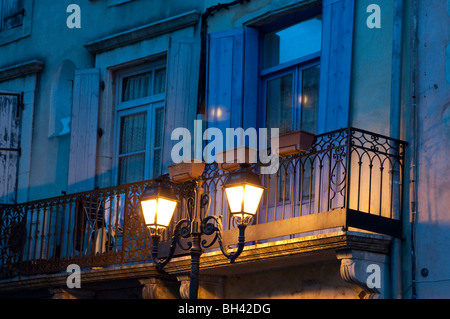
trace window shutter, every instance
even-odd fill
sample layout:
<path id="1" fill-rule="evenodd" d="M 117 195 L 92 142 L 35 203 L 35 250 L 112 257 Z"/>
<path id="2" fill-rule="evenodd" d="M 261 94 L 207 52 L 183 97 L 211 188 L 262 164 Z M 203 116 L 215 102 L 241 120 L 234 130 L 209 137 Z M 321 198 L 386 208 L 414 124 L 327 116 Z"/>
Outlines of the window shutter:
<path id="1" fill-rule="evenodd" d="M 69 162 L 68 183 L 68 193 L 73 193 L 95 189 L 95 183 L 96 153 L 97 143 L 97 135 L 99 99 L 99 86 L 100 76 L 99 69 L 88 69 L 84 70 L 76 70 L 74 79 L 72 111 L 71 118 L 71 136 Z"/>
<path id="2" fill-rule="evenodd" d="M 349 126 L 350 92 L 352 52 L 354 19 L 354 0 L 323 0 L 323 37 L 321 61 L 319 108 L 318 133 L 323 133 Z"/>
<path id="3" fill-rule="evenodd" d="M 209 34 L 209 47 L 207 77 L 207 106 L 206 110 L 207 126 L 221 129 L 224 139 L 225 139 L 226 128 L 231 128 L 235 129 L 241 127 L 245 129 L 251 127 L 257 128 L 257 106 L 258 64 L 258 34 L 257 30 L 247 27 L 220 32 Z M 224 141 L 224 149 L 228 148 Z"/>
<path id="4" fill-rule="evenodd" d="M 0 30 L 5 30 L 13 28 L 22 25 L 23 15 L 21 12 L 24 8 L 23 4 L 23 0 L 0 0 L 0 15 L 1 17 Z"/>
<path id="5" fill-rule="evenodd" d="M 167 167 L 173 163 L 171 157 L 171 151 L 173 147 L 179 141 L 171 141 L 171 135 L 173 130 L 180 127 L 189 129 L 192 140 L 194 137 L 194 120 L 196 119 L 199 69 L 200 57 L 200 39 L 171 39 L 168 54 L 168 63 L 166 100 L 164 123 L 163 162 L 162 173 L 168 173 Z"/>
<path id="6" fill-rule="evenodd" d="M 50 137 L 61 136 L 70 133 L 69 124 L 71 116 L 72 98 L 74 75 L 76 67 L 74 63 L 69 60 L 66 60 L 61 63 L 52 81 L 50 93 L 51 94 L 49 108 L 49 131 L 48 136 Z"/>
<path id="7" fill-rule="evenodd" d="M 20 110 L 18 109 L 19 105 L 19 94 L 14 94 L 0 93 L 0 205 L 5 204 L 12 204 L 16 203 L 17 180 L 18 165 L 20 153 L 20 122 L 19 118 Z"/>

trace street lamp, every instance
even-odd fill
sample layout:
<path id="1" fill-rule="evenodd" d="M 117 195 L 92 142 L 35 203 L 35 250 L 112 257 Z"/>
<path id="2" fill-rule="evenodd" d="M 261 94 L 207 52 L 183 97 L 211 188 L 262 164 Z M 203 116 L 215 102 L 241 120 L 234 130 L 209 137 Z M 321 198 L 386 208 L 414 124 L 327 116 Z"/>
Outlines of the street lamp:
<path id="1" fill-rule="evenodd" d="M 200 176 L 195 182 L 195 186 L 193 190 L 194 195 L 187 199 L 188 217 L 177 222 L 171 240 L 168 256 L 164 258 L 158 258 L 158 246 L 162 233 L 168 228 L 178 201 L 174 191 L 168 185 L 164 185 L 160 181 L 145 189 L 141 197 L 141 206 L 146 225 L 150 231 L 152 239 L 152 258 L 157 267 L 161 269 L 171 260 L 177 247 L 190 252 L 191 256 L 190 288 L 189 293 L 190 299 L 197 299 L 198 293 L 199 269 L 200 256 L 203 252 L 203 248 L 210 248 L 217 240 L 223 254 L 233 263 L 243 250 L 245 243 L 245 229 L 256 213 L 264 189 L 258 175 L 250 172 L 246 169 L 242 169 L 230 174 L 223 186 L 226 196 L 230 213 L 235 218 L 239 232 L 237 250 L 229 254 L 222 240 L 222 217 L 212 216 L 207 216 L 210 204 L 210 197 L 204 190 L 203 186 L 204 180 Z M 204 235 L 208 236 L 215 235 L 209 244 L 200 238 Z M 180 238 L 190 239 L 185 246 L 181 243 Z"/>
<path id="2" fill-rule="evenodd" d="M 235 218 L 237 225 L 244 224 L 248 225 L 251 219 L 255 216 L 264 188 L 262 185 L 259 175 L 253 173 L 245 169 L 244 169 L 231 173 L 228 177 L 223 187 L 225 191 L 230 213 Z"/>
<path id="3" fill-rule="evenodd" d="M 158 182 L 158 183 L 146 188 L 140 199 L 142 211 L 144 216 L 145 224 L 150 230 L 152 235 L 162 235 L 163 231 L 168 228 L 176 207 L 178 201 L 173 189 Z"/>

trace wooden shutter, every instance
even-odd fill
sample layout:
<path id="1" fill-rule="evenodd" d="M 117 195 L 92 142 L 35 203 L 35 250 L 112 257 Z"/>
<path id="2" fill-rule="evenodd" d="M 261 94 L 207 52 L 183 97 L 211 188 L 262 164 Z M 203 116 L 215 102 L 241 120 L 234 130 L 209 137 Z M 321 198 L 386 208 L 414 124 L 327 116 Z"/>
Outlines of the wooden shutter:
<path id="1" fill-rule="evenodd" d="M 164 121 L 163 161 L 162 173 L 167 173 L 167 167 L 172 164 L 171 155 L 172 147 L 179 141 L 171 141 L 171 135 L 174 129 L 181 127 L 189 129 L 192 139 L 194 138 L 194 121 L 196 118 L 198 92 L 197 92 L 199 72 L 200 54 L 200 39 L 171 39 L 168 54 L 167 79 L 166 102 Z"/>
<path id="2" fill-rule="evenodd" d="M 0 13 L 1 19 L 0 26 L 0 30 L 5 30 L 13 28 L 21 25 L 23 20 L 23 15 L 22 11 L 24 7 L 23 4 L 23 0 L 0 0 Z"/>
<path id="3" fill-rule="evenodd" d="M 245 27 L 221 32 L 213 33 L 209 35 L 209 47 L 207 77 L 207 100 L 206 115 L 208 127 L 216 127 L 221 129 L 225 139 L 225 128 L 240 128 L 257 127 L 257 101 L 258 69 L 258 31 L 252 28 Z M 226 144 L 224 143 L 224 147 L 226 150 Z"/>
<path id="4" fill-rule="evenodd" d="M 16 203 L 17 183 L 17 176 L 20 151 L 20 123 L 19 114 L 20 116 L 19 103 L 20 95 L 16 94 L 0 93 L 0 204 L 12 204 Z"/>
<path id="5" fill-rule="evenodd" d="M 323 0 L 323 33 L 321 63 L 318 130 L 319 134 L 350 126 L 349 125 L 350 95 L 352 54 L 355 0 Z"/>
<path id="6" fill-rule="evenodd" d="M 71 117 L 71 136 L 69 162 L 68 181 L 68 193 L 73 193 L 90 190 L 94 190 L 95 184 L 96 154 L 97 142 L 98 112 L 99 104 L 99 86 L 100 76 L 99 69 L 88 69 L 84 70 L 75 70 L 73 93 L 73 101 Z"/>

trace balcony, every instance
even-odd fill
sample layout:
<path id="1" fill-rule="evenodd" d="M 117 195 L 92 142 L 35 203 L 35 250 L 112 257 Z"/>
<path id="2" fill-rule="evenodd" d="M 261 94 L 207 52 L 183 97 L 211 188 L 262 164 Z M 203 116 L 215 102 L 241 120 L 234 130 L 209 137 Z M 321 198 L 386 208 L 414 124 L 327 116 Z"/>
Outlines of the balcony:
<path id="1" fill-rule="evenodd" d="M 402 233 L 401 215 L 403 175 L 406 143 L 401 141 L 358 129 L 348 128 L 317 136 L 309 152 L 282 158 L 277 173 L 270 175 L 261 175 L 265 190 L 255 220 L 247 227 L 246 238 L 248 246 L 236 264 L 230 266 L 226 258 L 216 253 L 217 247 L 208 247 L 202 259 L 206 261 L 202 267 L 212 273 L 258 260 L 308 252 L 328 248 L 364 247 L 370 250 L 387 250 L 388 244 L 378 249 L 373 238 L 382 238 L 387 243 L 390 238 L 400 238 Z M 151 265 L 151 241 L 140 212 L 139 198 L 146 186 L 154 181 L 145 181 L 138 183 L 124 185 L 26 203 L 2 208 L 0 215 L 0 285 L 6 289 L 11 279 L 62 273 L 71 264 L 77 264 L 82 269 L 129 269 L 140 269 Z M 237 230 L 228 214 L 227 203 L 221 188 L 228 174 L 218 169 L 216 163 L 207 166 L 203 174 L 204 186 L 211 199 L 208 215 L 222 216 L 224 242 L 231 246 L 237 242 Z M 160 244 L 160 255 L 164 255 L 169 245 L 169 235 L 173 229 L 176 221 L 186 217 L 187 211 L 187 199 L 194 188 L 191 182 L 173 185 L 180 200 L 171 227 Z M 188 264 L 182 257 L 186 252 L 180 250 L 175 254 L 181 257 L 168 265 L 168 273 L 178 274 L 188 271 Z M 258 173 L 262 164 L 256 164 L 251 168 Z"/>

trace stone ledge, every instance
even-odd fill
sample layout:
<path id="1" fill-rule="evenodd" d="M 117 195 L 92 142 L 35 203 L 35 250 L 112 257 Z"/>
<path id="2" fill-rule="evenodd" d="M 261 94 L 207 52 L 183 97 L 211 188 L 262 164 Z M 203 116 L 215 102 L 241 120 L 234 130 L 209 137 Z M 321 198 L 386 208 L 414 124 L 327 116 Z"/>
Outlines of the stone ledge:
<path id="1" fill-rule="evenodd" d="M 43 69 L 44 63 L 40 61 L 36 60 L 32 60 L 19 64 L 5 67 L 0 69 L 0 82 L 1 82 L 13 79 L 31 74 L 35 73 L 39 73 Z"/>
<path id="2" fill-rule="evenodd" d="M 122 32 L 97 40 L 91 42 L 85 45 L 85 48 L 92 54 L 97 54 L 135 43 L 144 40 L 148 39 L 167 33 L 192 26 L 198 23 L 200 17 L 200 13 L 196 11 L 191 11 L 186 13 L 182 14 L 158 21 Z"/>
<path id="3" fill-rule="evenodd" d="M 81 270 L 81 275 L 82 285 L 114 280 L 135 279 L 154 277 L 161 277 L 168 276 L 163 273 L 158 271 L 154 265 L 147 263 L 149 264 L 144 264 L 121 266 L 114 266 L 101 268 L 97 269 Z M 46 274 L 20 278 L 21 277 L 0 281 L 0 292 L 12 291 L 20 289 L 36 289 L 50 287 L 57 287 L 66 286 L 67 277 L 71 274 L 64 272 L 58 273 Z"/>
<path id="4" fill-rule="evenodd" d="M 220 275 L 225 275 L 257 271 L 274 268 L 278 268 L 290 265 L 303 264 L 323 260 L 336 260 L 336 251 L 344 249 L 353 249 L 370 252 L 388 254 L 391 237 L 383 235 L 361 232 L 343 231 L 329 233 L 305 237 L 246 246 L 242 253 L 233 265 L 219 250 L 203 253 L 200 263 L 200 268 L 203 274 Z M 174 258 L 164 269 L 167 273 L 177 275 L 190 272 L 190 256 Z"/>
<path id="5" fill-rule="evenodd" d="M 200 263 L 201 275 L 224 276 L 292 266 L 295 265 L 327 260 L 337 260 L 336 251 L 344 249 L 353 249 L 363 251 L 386 254 L 389 252 L 390 236 L 367 233 L 347 231 L 341 231 L 317 235 L 246 246 L 243 252 L 234 264 L 230 264 L 229 260 L 223 256 L 220 250 L 211 251 L 203 253 Z M 190 256 L 175 258 L 165 266 L 164 271 L 158 271 L 152 263 L 121 266 L 113 266 L 97 269 L 81 270 L 82 285 L 109 284 L 113 281 L 127 280 L 131 279 L 136 280 L 148 278 L 173 278 L 173 275 L 180 276 L 190 272 Z M 0 281 L 0 293 L 6 293 L 14 291 L 60 287 L 65 287 L 69 274 L 65 272 L 51 274 L 39 275 Z"/>

